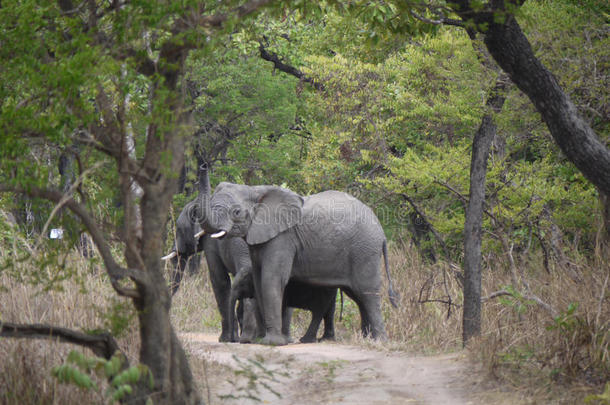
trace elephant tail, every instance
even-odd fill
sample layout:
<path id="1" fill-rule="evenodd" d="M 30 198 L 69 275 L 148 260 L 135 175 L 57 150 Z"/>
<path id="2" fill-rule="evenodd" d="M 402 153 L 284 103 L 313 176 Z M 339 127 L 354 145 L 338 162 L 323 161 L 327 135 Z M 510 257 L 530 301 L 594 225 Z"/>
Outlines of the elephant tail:
<path id="1" fill-rule="evenodd" d="M 390 276 L 389 268 L 388 253 L 387 244 L 387 240 L 384 240 L 383 245 L 383 250 L 384 262 L 386 273 L 388 280 L 388 292 L 390 301 L 392 305 L 396 308 L 398 308 L 398 302 L 400 298 L 399 294 L 393 290 L 393 285 L 392 280 Z"/>

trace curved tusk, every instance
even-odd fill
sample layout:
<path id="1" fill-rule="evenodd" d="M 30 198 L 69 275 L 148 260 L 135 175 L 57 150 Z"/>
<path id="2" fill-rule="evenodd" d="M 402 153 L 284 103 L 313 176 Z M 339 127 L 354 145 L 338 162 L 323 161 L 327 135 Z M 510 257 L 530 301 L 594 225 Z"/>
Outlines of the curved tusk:
<path id="1" fill-rule="evenodd" d="M 205 234 L 205 230 L 201 230 L 201 231 L 196 233 L 194 236 L 195 239 L 196 237 L 196 239 L 204 235 Z"/>
<path id="2" fill-rule="evenodd" d="M 220 231 L 211 235 L 210 234 L 211 238 L 219 238 L 225 235 L 226 235 L 227 232 L 223 230 L 221 231 Z"/>
<path id="3" fill-rule="evenodd" d="M 173 251 L 167 255 L 162 257 L 161 260 L 168 260 L 178 255 L 176 251 Z"/>

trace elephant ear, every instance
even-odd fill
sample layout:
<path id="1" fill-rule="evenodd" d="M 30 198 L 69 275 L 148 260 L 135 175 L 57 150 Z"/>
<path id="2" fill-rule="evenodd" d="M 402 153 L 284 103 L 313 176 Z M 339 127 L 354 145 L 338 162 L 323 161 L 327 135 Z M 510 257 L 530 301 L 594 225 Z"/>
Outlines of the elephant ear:
<path id="1" fill-rule="evenodd" d="M 302 197 L 292 191 L 278 187 L 269 187 L 265 189 L 254 208 L 252 214 L 252 221 L 246 237 L 246 242 L 250 245 L 265 243 L 279 234 L 296 225 L 301 221 L 302 213 L 302 209 L 304 201 Z"/>

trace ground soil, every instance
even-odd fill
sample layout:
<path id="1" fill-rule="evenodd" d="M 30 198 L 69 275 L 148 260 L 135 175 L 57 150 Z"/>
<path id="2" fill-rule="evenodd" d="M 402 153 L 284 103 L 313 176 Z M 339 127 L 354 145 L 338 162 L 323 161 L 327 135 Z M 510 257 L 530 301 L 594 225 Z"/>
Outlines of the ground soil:
<path id="1" fill-rule="evenodd" d="M 388 404 L 474 405 L 479 404 L 504 404 L 513 403 L 506 392 L 492 396 L 482 388 L 480 375 L 475 372 L 463 353 L 428 356 L 415 356 L 400 352 L 328 342 L 309 344 L 298 343 L 277 347 L 272 347 L 255 344 L 236 344 L 218 343 L 216 335 L 187 333 L 180 335 L 190 356 L 204 360 L 207 365 L 202 390 L 210 405 L 223 404 L 276 404 L 280 405 L 325 404 L 375 405 Z"/>

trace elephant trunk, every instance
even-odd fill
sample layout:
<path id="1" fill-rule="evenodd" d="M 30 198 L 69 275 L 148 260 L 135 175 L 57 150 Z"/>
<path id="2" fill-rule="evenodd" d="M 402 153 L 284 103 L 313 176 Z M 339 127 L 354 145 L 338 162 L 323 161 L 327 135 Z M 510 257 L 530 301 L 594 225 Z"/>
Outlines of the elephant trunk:
<path id="1" fill-rule="evenodd" d="M 238 329 L 239 325 L 236 325 L 236 305 L 238 298 L 237 292 L 232 290 L 230 295 L 229 306 L 228 317 L 228 321 L 230 332 L 230 342 L 237 342 Z"/>
<path id="2" fill-rule="evenodd" d="M 199 197 L 199 205 L 198 220 L 204 230 L 205 230 L 204 224 L 207 223 L 207 219 L 210 213 L 210 200 L 211 190 L 209 178 L 208 167 L 208 163 L 203 163 L 199 168 L 198 179 L 199 187 L 198 185 Z"/>

